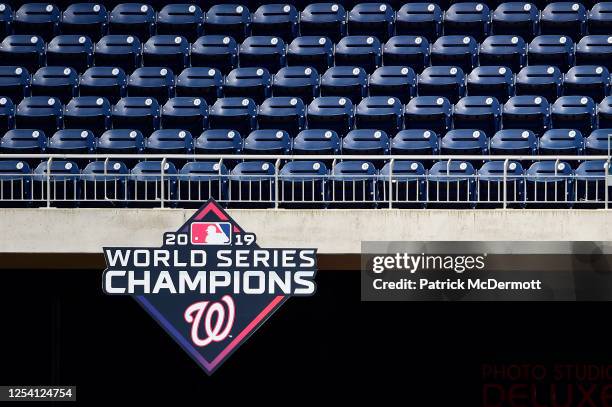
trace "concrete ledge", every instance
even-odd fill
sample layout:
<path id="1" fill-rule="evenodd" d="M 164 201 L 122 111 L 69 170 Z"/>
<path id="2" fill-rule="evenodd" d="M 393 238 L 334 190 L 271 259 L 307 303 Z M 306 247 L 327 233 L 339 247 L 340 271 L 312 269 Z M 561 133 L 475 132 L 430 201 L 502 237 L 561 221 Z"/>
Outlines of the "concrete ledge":
<path id="1" fill-rule="evenodd" d="M 261 246 L 278 247 L 317 247 L 321 254 L 344 254 L 359 253 L 361 240 L 401 240 L 412 241 L 435 240 L 475 240 L 492 241 L 507 240 L 548 241 L 612 241 L 612 212 L 603 210 L 352 210 L 257 210 L 235 209 L 228 211 L 244 229 L 256 233 Z M 0 209 L 0 253 L 100 253 L 103 246 L 141 245 L 152 246 L 161 244 L 162 232 L 177 229 L 195 210 L 167 209 L 52 209 Z"/>

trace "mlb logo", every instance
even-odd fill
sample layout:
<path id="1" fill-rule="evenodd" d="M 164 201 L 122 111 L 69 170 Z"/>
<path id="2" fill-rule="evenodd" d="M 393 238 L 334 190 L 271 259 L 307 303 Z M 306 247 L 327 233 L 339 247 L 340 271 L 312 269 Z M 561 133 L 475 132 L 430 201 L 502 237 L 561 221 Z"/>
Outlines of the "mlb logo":
<path id="1" fill-rule="evenodd" d="M 190 227 L 190 233 L 191 237 L 190 240 L 192 245 L 229 245 L 231 242 L 231 223 L 227 222 L 193 222 Z"/>

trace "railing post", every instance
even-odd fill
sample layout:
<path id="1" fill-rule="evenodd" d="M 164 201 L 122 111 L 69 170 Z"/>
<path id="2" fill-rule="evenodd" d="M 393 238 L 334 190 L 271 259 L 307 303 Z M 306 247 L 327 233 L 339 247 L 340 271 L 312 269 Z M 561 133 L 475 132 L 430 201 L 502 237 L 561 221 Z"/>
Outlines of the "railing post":
<path id="1" fill-rule="evenodd" d="M 167 161 L 165 157 L 164 157 L 161 162 L 161 169 L 160 178 L 161 190 L 160 192 L 161 206 L 162 210 L 164 207 L 165 191 L 164 178 L 164 174 L 166 162 Z"/>
<path id="2" fill-rule="evenodd" d="M 53 158 L 49 157 L 47 161 L 47 177 L 46 181 L 47 203 L 47 208 L 50 208 L 51 206 L 50 194 L 51 188 L 51 183 L 50 179 L 51 173 L 51 169 Z"/>
<path id="3" fill-rule="evenodd" d="M 392 209 L 392 200 L 393 192 L 392 194 L 393 185 L 392 180 L 393 182 L 393 175 L 394 165 L 395 159 L 392 158 L 390 161 L 389 170 L 389 181 L 388 185 L 390 186 L 388 188 L 389 192 L 388 190 L 389 197 L 388 195 L 389 203 L 389 209 Z"/>
<path id="4" fill-rule="evenodd" d="M 503 173 L 503 188 L 502 186 L 503 194 L 503 209 L 507 209 L 507 169 L 509 160 L 505 158 L 504 162 Z"/>
<path id="5" fill-rule="evenodd" d="M 278 198 L 279 192 L 279 175 L 280 163 L 280 159 L 277 159 L 275 162 L 274 184 L 275 185 L 274 204 L 274 208 L 278 210 L 279 204 L 279 196 Z"/>
<path id="6" fill-rule="evenodd" d="M 608 190 L 609 184 L 610 161 L 610 157 L 608 157 L 607 161 L 606 161 L 604 170 L 605 174 L 604 182 L 605 188 L 605 209 L 607 210 L 609 207 L 608 203 L 609 199 L 609 194 Z"/>

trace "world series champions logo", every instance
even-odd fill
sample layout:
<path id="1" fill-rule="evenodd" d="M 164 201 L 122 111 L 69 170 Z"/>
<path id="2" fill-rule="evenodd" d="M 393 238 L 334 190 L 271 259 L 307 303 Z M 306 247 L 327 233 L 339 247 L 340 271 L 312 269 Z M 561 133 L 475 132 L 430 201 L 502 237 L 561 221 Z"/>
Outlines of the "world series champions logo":
<path id="1" fill-rule="evenodd" d="M 262 248 L 258 246 L 255 234 L 244 231 L 214 200 L 210 200 L 176 231 L 164 233 L 161 247 L 107 247 L 103 249 L 107 267 L 103 274 L 103 290 L 108 295 L 131 295 L 203 369 L 210 375 L 238 348 L 291 296 L 312 296 L 316 289 L 315 277 L 317 269 L 316 249 Z"/>

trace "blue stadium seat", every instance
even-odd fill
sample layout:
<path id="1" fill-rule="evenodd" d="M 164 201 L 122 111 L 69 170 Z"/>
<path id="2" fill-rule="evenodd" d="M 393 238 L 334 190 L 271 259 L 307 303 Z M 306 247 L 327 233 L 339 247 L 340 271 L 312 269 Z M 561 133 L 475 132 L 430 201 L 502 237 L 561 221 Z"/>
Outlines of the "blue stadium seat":
<path id="1" fill-rule="evenodd" d="M 576 130 L 555 128 L 545 132 L 539 140 L 539 153 L 543 155 L 582 155 L 584 152 L 584 140 L 581 132 Z"/>
<path id="2" fill-rule="evenodd" d="M 65 107 L 64 118 L 64 127 L 68 129 L 86 129 L 90 130 L 98 137 L 111 127 L 111 105 L 107 98 L 91 96 L 83 96 L 72 98 Z"/>
<path id="3" fill-rule="evenodd" d="M 561 96 L 563 88 L 563 74 L 558 67 L 541 65 L 533 65 L 523 68 L 516 76 L 515 83 L 516 95 L 538 95 L 544 97 L 552 104 L 557 98 Z"/>
<path id="4" fill-rule="evenodd" d="M 411 99 L 405 108 L 404 113 L 405 129 L 428 129 L 440 134 L 445 134 L 451 127 L 451 116 L 452 106 L 448 99 L 443 97 L 429 96 L 420 96 Z"/>
<path id="5" fill-rule="evenodd" d="M 344 66 L 337 66 L 328 69 L 321 77 L 321 96 L 341 96 L 352 99 L 350 100 L 357 104 L 362 98 L 367 96 L 367 89 L 368 77 L 366 72 L 363 68 Z"/>
<path id="6" fill-rule="evenodd" d="M 370 77 L 368 87 L 370 96 L 388 96 L 398 98 L 400 102 L 405 104 L 412 98 L 416 96 L 417 90 L 417 76 L 412 68 L 404 66 L 386 66 L 378 68 Z"/>
<path id="7" fill-rule="evenodd" d="M 268 129 L 254 130 L 244 140 L 244 154 L 273 155 L 287 155 L 291 153 L 291 138 L 287 132 L 282 130 Z"/>
<path id="8" fill-rule="evenodd" d="M 396 31 L 398 35 L 414 35 L 423 36 L 432 41 L 442 35 L 442 24 L 443 12 L 438 4 L 422 2 L 410 2 L 405 4 L 397 11 L 396 18 Z"/>
<path id="9" fill-rule="evenodd" d="M 527 64 L 527 46 L 525 42 L 521 37 L 514 35 L 496 35 L 488 37 L 482 42 L 479 53 L 479 59 L 480 65 L 506 66 L 516 73 Z"/>
<path id="10" fill-rule="evenodd" d="M 474 69 L 467 77 L 467 93 L 471 96 L 492 96 L 502 103 L 508 100 L 515 93 L 514 76 L 511 70 L 505 67 L 499 66 L 482 66 Z"/>
<path id="11" fill-rule="evenodd" d="M 521 37 L 526 41 L 531 41 L 539 32 L 539 11 L 533 3 L 521 2 L 504 2 L 499 4 L 492 14 L 492 32 L 496 35 L 516 35 Z"/>
<path id="12" fill-rule="evenodd" d="M 91 131 L 82 129 L 65 129 L 63 130 L 58 130 L 48 141 L 47 151 L 50 153 L 63 154 L 94 154 L 96 150 L 96 137 Z M 83 167 L 92 160 L 89 159 L 72 159 L 79 167 Z"/>
<path id="13" fill-rule="evenodd" d="M 541 35 L 534 38 L 528 46 L 528 55 L 529 65 L 552 65 L 556 66 L 563 71 L 567 71 L 574 63 L 575 56 L 574 51 L 574 43 L 570 37 L 566 35 Z"/>
<path id="14" fill-rule="evenodd" d="M 147 41 L 155 33 L 156 13 L 154 9 L 150 5 L 142 3 L 123 3 L 118 5 L 110 12 L 109 21 L 109 29 L 112 34 L 119 35 L 133 35 L 137 37 L 143 42 Z"/>
<path id="15" fill-rule="evenodd" d="M 204 31 L 208 34 L 225 35 L 230 36 L 239 41 L 241 41 L 250 34 L 251 16 L 248 8 L 238 4 L 219 4 L 212 6 L 206 14 L 205 19 Z"/>
<path id="16" fill-rule="evenodd" d="M 584 5 L 579 2 L 552 2 L 545 7 L 541 12 L 540 21 L 541 34 L 550 34 L 567 35 L 575 39 L 585 34 L 587 26 L 587 11 Z"/>
<path id="17" fill-rule="evenodd" d="M 298 23 L 299 13 L 295 6 L 288 4 L 264 4 L 258 8 L 252 15 L 252 21 L 251 25 L 252 35 L 258 36 L 262 35 L 267 36 L 277 36 L 281 38 L 285 41 L 290 41 L 298 35 L 299 27 Z"/>
<path id="18" fill-rule="evenodd" d="M 467 2 L 460 2 L 451 5 L 446 11 L 444 18 L 444 29 L 445 35 L 468 35 L 473 37 L 480 41 L 484 39 L 490 32 L 490 12 L 489 8 L 485 3 Z"/>
<path id="19" fill-rule="evenodd" d="M 4 160 L 0 162 L 0 206 L 22 206 L 27 205 L 31 198 L 32 188 L 31 169 L 27 162 L 19 160 Z"/>
<path id="20" fill-rule="evenodd" d="M 0 36 L 4 37 L 12 33 L 13 17 L 13 11 L 10 5 L 2 3 L 0 6 Z"/>
<path id="21" fill-rule="evenodd" d="M 596 160 L 592 161 L 586 161 L 580 164 L 576 170 L 574 175 L 576 194 L 575 198 L 576 202 L 575 206 L 579 206 L 583 208 L 587 207 L 591 208 L 596 207 L 600 208 L 605 206 L 606 194 L 606 172 L 610 175 L 610 170 L 606 171 L 608 167 L 607 162 L 602 160 Z M 612 192 L 608 185 L 608 197 Z"/>
<path id="22" fill-rule="evenodd" d="M 63 12 L 60 24 L 60 29 L 63 34 L 80 35 L 84 35 L 88 37 L 93 41 L 97 41 L 102 37 L 108 34 L 108 19 L 107 10 L 104 5 L 100 4 L 82 2 L 70 4 Z"/>
<path id="23" fill-rule="evenodd" d="M 162 66 L 168 68 L 174 72 L 178 73 L 189 66 L 189 59 L 190 45 L 187 39 L 183 36 L 167 35 L 155 35 L 148 40 L 143 46 L 143 50 L 142 57 L 144 66 Z"/>
<path id="24" fill-rule="evenodd" d="M 430 59 L 432 65 L 457 66 L 461 68 L 465 71 L 470 71 L 478 65 L 478 44 L 474 38 L 469 36 L 453 35 L 441 36 L 432 46 L 431 49 Z"/>
<path id="25" fill-rule="evenodd" d="M 203 31 L 204 19 L 205 14 L 199 6 L 194 4 L 167 4 L 158 12 L 156 28 L 158 35 L 179 35 L 185 37 L 188 41 L 193 42 L 202 35 Z"/>
<path id="26" fill-rule="evenodd" d="M 504 129 L 521 129 L 530 130 L 539 136 L 551 127 L 551 123 L 550 106 L 546 99 L 539 96 L 530 96 L 524 95 L 510 98 L 507 103 L 504 104 L 502 116 L 503 124 Z"/>
<path id="27" fill-rule="evenodd" d="M 587 96 L 591 98 L 596 102 L 600 102 L 604 98 L 610 94 L 611 83 L 609 70 L 603 66 L 589 65 L 572 67 L 566 74 L 564 80 L 564 95 Z"/>
<path id="28" fill-rule="evenodd" d="M 184 69 L 176 79 L 176 83 L 175 92 L 177 96 L 184 97 L 190 96 L 203 98 L 209 104 L 213 104 L 217 98 L 222 97 L 223 85 L 223 77 L 220 71 L 216 68 L 196 67 Z"/>
<path id="29" fill-rule="evenodd" d="M 46 135 L 42 131 L 31 129 L 13 129 L 6 132 L 0 139 L 0 152 L 8 154 L 41 154 L 46 152 L 47 145 L 48 141 Z M 37 166 L 41 160 L 39 159 L 27 159 L 26 161 L 33 167 Z"/>
<path id="30" fill-rule="evenodd" d="M 274 165 L 266 161 L 247 161 L 238 164 L 231 170 L 229 184 L 231 206 L 240 207 L 273 207 L 275 196 L 275 169 Z"/>
<path id="31" fill-rule="evenodd" d="M 610 62 L 612 58 L 612 36 L 604 35 L 588 35 L 583 37 L 582 37 L 576 46 L 576 63 L 582 65 L 602 65 L 609 69 L 612 69 L 612 62 Z"/>
<path id="32" fill-rule="evenodd" d="M 0 66 L 0 94 L 9 98 L 16 104 L 20 102 L 25 97 L 30 95 L 30 76 L 28 71 L 22 67 L 14 66 Z"/>
<path id="33" fill-rule="evenodd" d="M 59 34 L 59 23 L 61 16 L 59 8 L 53 4 L 45 3 L 26 3 L 16 10 L 13 25 L 14 34 L 37 35 L 46 41 L 50 41 L 55 36 Z"/>
<path id="34" fill-rule="evenodd" d="M 46 47 L 44 41 L 41 37 L 34 35 L 9 35 L 3 39 L 0 45 L 0 64 L 6 64 L 6 66 L 19 66 L 24 68 L 31 72 L 35 72 L 39 68 L 44 65 Z"/>
<path id="35" fill-rule="evenodd" d="M 197 154 L 213 154 L 217 155 L 222 154 L 241 154 L 243 147 L 243 140 L 240 134 L 236 130 L 222 129 L 212 129 L 206 130 L 195 140 L 195 150 Z M 236 164 L 239 160 L 225 159 L 223 161 L 228 167 Z"/>
<path id="36" fill-rule="evenodd" d="M 382 41 L 385 41 L 394 34 L 394 11 L 390 5 L 386 3 L 371 3 L 363 3 L 357 4 L 352 8 L 348 14 L 348 35 L 371 35 L 375 36 Z"/>
<path id="37" fill-rule="evenodd" d="M 612 150 L 612 129 L 607 128 L 603 129 L 602 128 L 592 131 L 591 133 L 585 140 L 584 147 L 585 145 L 585 154 L 590 155 L 609 155 Z"/>
<path id="38" fill-rule="evenodd" d="M 157 101 L 153 98 L 141 97 L 126 97 L 121 99 L 113 106 L 112 115 L 112 120 L 113 128 L 124 128 L 140 130 L 145 136 L 160 128 L 160 107 Z"/>
<path id="39" fill-rule="evenodd" d="M 527 206 L 536 208 L 541 207 L 549 208 L 554 207 L 562 207 L 567 208 L 573 206 L 574 196 L 574 184 L 573 171 L 570 165 L 566 162 L 552 160 L 546 161 L 536 162 L 530 166 L 526 173 L 525 179 L 526 183 L 526 198 Z"/>
<path id="40" fill-rule="evenodd" d="M 520 162 L 516 161 L 492 161 L 484 163 L 477 171 L 478 179 L 478 207 L 484 207 L 488 208 L 497 207 L 502 207 L 505 201 L 508 207 L 520 207 L 524 206 L 524 170 Z"/>
<path id="41" fill-rule="evenodd" d="M 108 35 L 101 38 L 95 45 L 94 56 L 95 65 L 99 67 L 119 67 L 127 72 L 131 72 L 141 65 L 141 42 L 137 37 L 130 35 Z"/>
<path id="42" fill-rule="evenodd" d="M 268 69 L 269 71 L 274 72 L 286 65 L 286 54 L 285 43 L 281 38 L 274 36 L 252 36 L 245 39 L 240 46 L 239 51 L 240 65 L 242 68 L 247 67 L 256 67 Z"/>
<path id="43" fill-rule="evenodd" d="M 188 207 L 192 208 L 199 207 L 205 202 L 212 198 L 223 204 L 228 198 L 229 171 L 225 164 L 215 161 L 199 161 L 197 162 L 189 162 L 184 165 L 179 172 L 177 197 L 178 205 L 182 207 Z"/>
<path id="44" fill-rule="evenodd" d="M 349 132 L 342 140 L 342 155 L 378 155 L 385 156 L 390 154 L 390 141 L 388 135 L 384 131 L 371 129 L 357 129 Z M 386 161 L 383 156 L 380 160 L 370 161 L 378 168 L 382 167 Z"/>
<path id="45" fill-rule="evenodd" d="M 350 99 L 344 97 L 332 96 L 323 96 L 313 100 L 308 107 L 307 111 L 308 129 L 321 129 L 332 130 L 342 137 L 348 133 L 353 128 L 354 122 L 354 116 L 353 105 Z"/>
<path id="46" fill-rule="evenodd" d="M 78 73 L 72 68 L 57 66 L 41 67 L 32 77 L 32 81 L 31 90 L 32 96 L 51 96 L 59 98 L 62 103 L 66 103 L 73 97 L 78 96 L 78 88 L 79 80 Z"/>
<path id="47" fill-rule="evenodd" d="M 15 122 L 16 128 L 30 129 L 34 128 L 42 131 L 46 134 L 53 134 L 63 127 L 63 107 L 60 100 L 54 97 L 36 96 L 24 98 L 18 105 L 15 116 Z"/>
<path id="48" fill-rule="evenodd" d="M 338 41 L 347 34 L 346 19 L 346 13 L 345 9 L 341 4 L 335 3 L 311 3 L 306 6 L 301 13 L 300 20 L 300 31 L 302 36 L 318 36 L 322 35 L 329 38 L 334 42 Z"/>
<path id="49" fill-rule="evenodd" d="M 392 136 L 402 129 L 403 125 L 403 106 L 399 99 L 393 97 L 379 96 L 371 96 L 363 99 L 357 106 L 355 113 L 355 127 L 359 129 L 375 129 L 382 130 Z"/>
<path id="50" fill-rule="evenodd" d="M 322 129 L 308 129 L 300 132 L 293 141 L 293 153 L 297 155 L 335 155 L 340 154 L 341 144 L 339 136 L 335 131 Z M 333 160 L 330 160 L 325 163 L 330 167 Z"/>
<path id="51" fill-rule="evenodd" d="M 162 168 L 162 161 L 143 161 L 136 164 L 131 172 L 128 184 L 128 192 L 131 198 L 136 200 L 130 204 L 134 206 L 160 206 L 160 202 L 162 197 L 162 190 L 165 204 L 169 206 L 174 206 L 177 194 L 178 182 L 177 176 L 178 172 L 172 162 L 165 162 Z M 162 182 L 162 172 L 163 174 L 163 185 Z"/>
<path id="52" fill-rule="evenodd" d="M 385 44 L 383 51 L 384 65 L 389 66 L 393 65 L 400 66 L 408 66 L 419 72 L 430 64 L 430 48 L 428 40 L 421 36 L 415 36 L 403 35 L 391 37 Z"/>
<path id="53" fill-rule="evenodd" d="M 88 164 L 83 170 L 81 176 L 83 192 L 83 201 L 80 206 L 110 206 L 125 207 L 129 198 L 128 189 L 128 182 L 129 172 L 128 168 L 124 162 L 112 160 L 106 161 L 94 161 Z"/>
<path id="54" fill-rule="evenodd" d="M 449 99 L 452 103 L 456 103 L 459 99 L 465 96 L 465 75 L 461 68 L 453 66 L 433 66 L 424 69 L 418 79 L 418 92 L 419 96 L 441 96 Z"/>
<path id="55" fill-rule="evenodd" d="M 145 140 L 143 134 L 139 130 L 127 129 L 112 129 L 103 133 L 98 140 L 97 145 L 97 152 L 101 154 L 143 154 L 145 147 Z M 135 160 L 121 159 L 122 162 L 131 167 L 137 164 L 139 160 Z"/>
<path id="56" fill-rule="evenodd" d="M 314 68 L 320 73 L 325 71 L 334 64 L 333 54 L 334 44 L 329 38 L 316 36 L 301 36 L 292 41 L 289 46 L 287 52 L 287 65 L 292 66 L 305 66 Z"/>
<path id="57" fill-rule="evenodd" d="M 489 152 L 487 135 L 483 131 L 475 129 L 456 129 L 448 131 L 445 136 L 440 139 L 440 153 L 446 155 L 488 155 Z M 469 160 L 473 165 L 480 166 L 483 162 L 482 158 L 479 160 Z"/>
<path id="58" fill-rule="evenodd" d="M 310 103 L 315 97 L 319 96 L 319 77 L 318 72 L 314 68 L 302 66 L 293 66 L 280 69 L 273 77 L 272 92 L 275 97 L 290 96 L 299 97 L 305 103 Z"/>
<path id="59" fill-rule="evenodd" d="M 79 88 L 81 96 L 97 96 L 104 97 L 112 103 L 116 103 L 121 98 L 127 96 L 127 77 L 124 71 L 120 68 L 104 67 L 92 67 L 86 71 L 80 78 Z"/>
<path id="60" fill-rule="evenodd" d="M 377 68 L 382 65 L 382 48 L 379 40 L 375 37 L 362 35 L 352 35 L 343 38 L 336 44 L 335 51 L 335 64 L 338 66 L 355 66 L 363 68 L 369 73 L 373 72 Z"/>
<path id="61" fill-rule="evenodd" d="M 276 129 L 285 130 L 293 137 L 299 133 L 305 126 L 305 117 L 306 109 L 302 100 L 295 97 L 273 97 L 265 100 L 259 107 L 257 118 L 259 129 Z"/>
<path id="62" fill-rule="evenodd" d="M 582 134 L 587 135 L 597 127 L 596 109 L 596 105 L 591 98 L 584 96 L 564 96 L 557 99 L 551 108 L 552 127 L 557 128 L 566 128 L 579 130 Z"/>
<path id="63" fill-rule="evenodd" d="M 589 34 L 608 34 L 612 32 L 612 2 L 596 2 L 588 13 L 588 20 L 587 22 Z"/>
<path id="64" fill-rule="evenodd" d="M 247 97 L 252 99 L 258 104 L 264 102 L 262 101 L 271 96 L 271 76 L 267 69 L 261 68 L 250 67 L 248 68 L 237 68 L 233 70 L 226 76 L 223 89 L 225 97 Z"/>
<path id="65" fill-rule="evenodd" d="M 532 131 L 517 129 L 505 129 L 497 132 L 490 140 L 490 153 L 497 155 L 536 155 L 538 151 L 538 139 Z"/>
<path id="66" fill-rule="evenodd" d="M 459 208 L 472 208 L 476 205 L 477 196 L 476 181 L 477 179 L 475 170 L 471 163 L 463 161 L 439 161 L 432 166 L 429 172 L 427 186 L 428 199 L 429 199 L 428 207 L 438 208 L 443 207 L 454 209 Z"/>
<path id="67" fill-rule="evenodd" d="M 200 67 L 215 68 L 219 70 L 224 74 L 228 73 L 233 69 L 238 67 L 238 46 L 235 40 L 229 36 L 217 35 L 206 35 L 198 38 L 191 46 L 191 63 L 193 67 Z"/>
<path id="68" fill-rule="evenodd" d="M 46 53 L 47 59 L 47 65 L 70 66 L 78 72 L 83 72 L 93 64 L 93 43 L 88 37 L 76 35 L 60 35 L 53 38 L 47 45 L 47 49 Z"/>
<path id="69" fill-rule="evenodd" d="M 44 205 L 47 198 L 54 202 L 54 206 L 65 206 L 74 207 L 81 198 L 81 190 L 80 171 L 78 165 L 73 161 L 56 160 L 52 161 L 50 170 L 49 172 L 48 161 L 44 160 L 34 169 L 32 179 L 32 199 L 37 207 Z"/>
<path id="70" fill-rule="evenodd" d="M 392 154 L 423 155 L 434 155 L 439 154 L 439 143 L 437 134 L 432 131 L 424 129 L 409 129 L 398 132 L 396 136 L 391 139 L 391 150 Z M 422 164 L 429 166 L 432 162 L 432 160 L 421 160 Z"/>
<path id="71" fill-rule="evenodd" d="M 248 134 L 256 128 L 256 119 L 257 107 L 252 99 L 237 97 L 231 97 L 227 98 L 220 98 L 209 108 L 209 127 L 215 129 L 231 129 L 243 134 Z"/>
<path id="72" fill-rule="evenodd" d="M 198 135 L 208 126 L 208 106 L 206 102 L 203 98 L 195 97 L 175 97 L 168 100 L 162 107 L 161 124 L 161 128 L 171 129 L 173 128 L 187 130 L 193 135 Z"/>
<path id="73" fill-rule="evenodd" d="M 375 207 L 378 198 L 376 184 L 377 171 L 373 163 L 365 161 L 342 161 L 334 166 L 332 170 L 331 202 L 330 206 L 337 207 Z"/>
<path id="74" fill-rule="evenodd" d="M 13 128 L 14 127 L 15 111 L 15 106 L 12 101 L 8 98 L 4 97 L 0 97 L 0 132 L 3 133 Z"/>
<path id="75" fill-rule="evenodd" d="M 384 165 L 380 172 L 378 179 L 378 190 L 379 204 L 389 206 L 389 196 L 392 201 L 392 207 L 401 208 L 421 208 L 425 207 L 426 195 L 426 170 L 422 162 L 409 160 L 395 160 Z M 392 173 L 392 178 L 390 179 L 390 173 Z"/>
<path id="76" fill-rule="evenodd" d="M 612 128 L 612 96 L 608 96 L 601 101 L 597 108 L 598 126 L 600 128 Z"/>
<path id="77" fill-rule="evenodd" d="M 174 75 L 172 70 L 162 67 L 142 67 L 135 70 L 130 76 L 128 82 L 128 96 L 134 97 L 139 96 L 144 96 L 156 98 L 159 103 L 164 103 L 170 98 L 174 96 Z"/>
<path id="78" fill-rule="evenodd" d="M 189 131 L 178 129 L 161 129 L 153 132 L 145 141 L 145 152 L 151 154 L 194 154 L 194 143 L 192 135 Z M 168 159 L 177 166 L 181 165 L 190 160 L 184 159 L 174 159 Z"/>
<path id="79" fill-rule="evenodd" d="M 304 160 L 306 161 L 294 161 L 286 163 L 282 168 L 279 175 L 279 191 L 282 207 L 303 208 L 324 208 L 329 198 L 329 187 L 327 183 L 328 170 L 325 163 L 320 161 Z"/>
<path id="80" fill-rule="evenodd" d="M 453 114 L 453 124 L 455 129 L 477 129 L 482 130 L 489 138 L 501 128 L 501 105 L 495 98 L 482 96 L 468 96 L 459 100 L 454 107 Z"/>

